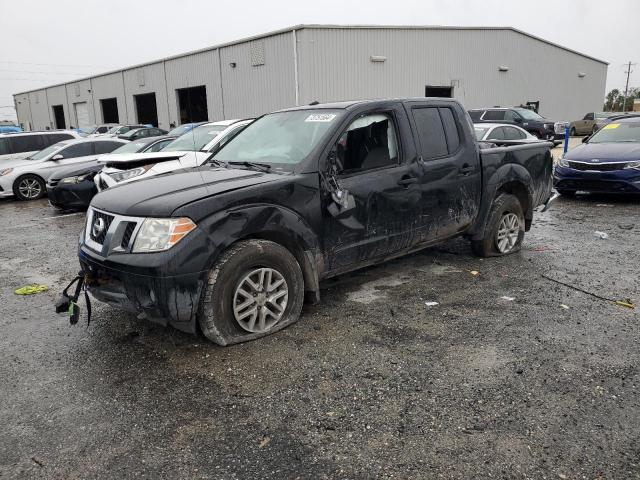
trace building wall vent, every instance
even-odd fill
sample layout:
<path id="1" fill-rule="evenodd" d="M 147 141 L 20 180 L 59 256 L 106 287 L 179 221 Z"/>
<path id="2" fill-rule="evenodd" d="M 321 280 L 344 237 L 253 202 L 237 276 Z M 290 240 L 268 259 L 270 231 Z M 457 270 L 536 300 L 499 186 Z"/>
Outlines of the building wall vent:
<path id="1" fill-rule="evenodd" d="M 144 70 L 142 69 L 138 69 L 137 72 L 137 76 L 138 86 L 143 86 L 145 85 L 145 81 Z"/>
<path id="2" fill-rule="evenodd" d="M 251 65 L 255 67 L 256 66 L 260 66 L 265 65 L 265 56 L 264 41 L 257 41 L 251 43 L 250 48 L 250 55 Z"/>

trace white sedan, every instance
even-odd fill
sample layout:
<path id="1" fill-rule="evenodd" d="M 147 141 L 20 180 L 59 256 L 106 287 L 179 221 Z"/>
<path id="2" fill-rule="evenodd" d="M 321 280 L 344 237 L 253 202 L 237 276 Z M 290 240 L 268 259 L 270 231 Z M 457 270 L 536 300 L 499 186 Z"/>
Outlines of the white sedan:
<path id="1" fill-rule="evenodd" d="M 502 144 L 527 143 L 540 142 L 541 140 L 520 127 L 513 125 L 493 123 L 479 123 L 474 125 L 475 133 L 477 141 L 490 142 Z"/>
<path id="2" fill-rule="evenodd" d="M 0 165 L 0 198 L 15 196 L 20 200 L 32 200 L 40 198 L 46 194 L 46 182 L 55 171 L 61 168 L 91 163 L 104 154 L 109 153 L 129 142 L 114 138 L 85 138 L 63 141 L 50 146 L 23 159 L 3 161 Z"/>
<path id="3" fill-rule="evenodd" d="M 215 151 L 223 146 L 253 120 L 230 120 L 208 123 L 195 128 L 179 137 L 157 153 L 143 153 L 139 154 L 106 156 L 99 160 L 107 165 L 93 178 L 99 191 L 106 189 L 125 182 L 142 180 L 159 174 L 202 165 L 211 155 Z"/>

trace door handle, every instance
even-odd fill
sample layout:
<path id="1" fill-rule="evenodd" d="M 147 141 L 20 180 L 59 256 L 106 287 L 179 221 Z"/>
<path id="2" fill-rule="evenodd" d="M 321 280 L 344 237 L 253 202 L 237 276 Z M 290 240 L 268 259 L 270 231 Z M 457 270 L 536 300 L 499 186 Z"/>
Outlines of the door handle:
<path id="1" fill-rule="evenodd" d="M 475 167 L 471 166 L 467 164 L 465 164 L 458 170 L 461 175 L 467 175 L 475 170 Z"/>
<path id="2" fill-rule="evenodd" d="M 404 176 L 396 183 L 401 186 L 407 187 L 411 184 L 419 183 L 418 182 L 418 178 L 410 176 Z"/>

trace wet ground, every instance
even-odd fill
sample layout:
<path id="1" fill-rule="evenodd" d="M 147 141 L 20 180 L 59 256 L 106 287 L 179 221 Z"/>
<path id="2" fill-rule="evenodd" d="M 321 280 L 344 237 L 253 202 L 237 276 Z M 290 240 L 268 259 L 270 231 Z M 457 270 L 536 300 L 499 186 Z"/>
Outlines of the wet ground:
<path id="1" fill-rule="evenodd" d="M 638 312 L 549 281 L 543 275 L 608 298 L 640 300 L 637 271 L 640 264 L 640 199 L 596 196 L 559 200 L 553 209 L 537 216 L 521 253 L 506 258 L 482 260 L 472 257 L 465 242 L 457 241 L 324 284 L 321 305 L 306 307 L 300 322 L 272 337 L 223 349 L 196 337 L 151 325 L 95 301 L 92 325 L 69 326 L 67 320 L 52 313 L 56 293 L 77 273 L 76 244 L 84 215 L 59 216 L 42 201 L 27 203 L 0 201 L 0 299 L 2 306 L 0 346 L 0 478 L 280 478 L 640 478 L 640 320 Z M 25 297 L 14 295 L 14 289 L 31 282 L 50 284 L 51 292 Z"/>

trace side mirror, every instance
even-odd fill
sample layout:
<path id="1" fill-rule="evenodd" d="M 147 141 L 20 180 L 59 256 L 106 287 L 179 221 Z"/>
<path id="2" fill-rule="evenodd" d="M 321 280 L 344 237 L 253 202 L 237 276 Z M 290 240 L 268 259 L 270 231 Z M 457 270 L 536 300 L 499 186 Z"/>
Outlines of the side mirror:
<path id="1" fill-rule="evenodd" d="M 582 139 L 582 143 L 587 143 L 590 137 L 591 136 L 586 136 L 588 137 L 583 137 Z"/>
<path id="2" fill-rule="evenodd" d="M 64 159 L 64 156 L 60 154 L 56 154 L 50 159 L 53 161 L 58 161 Z"/>

